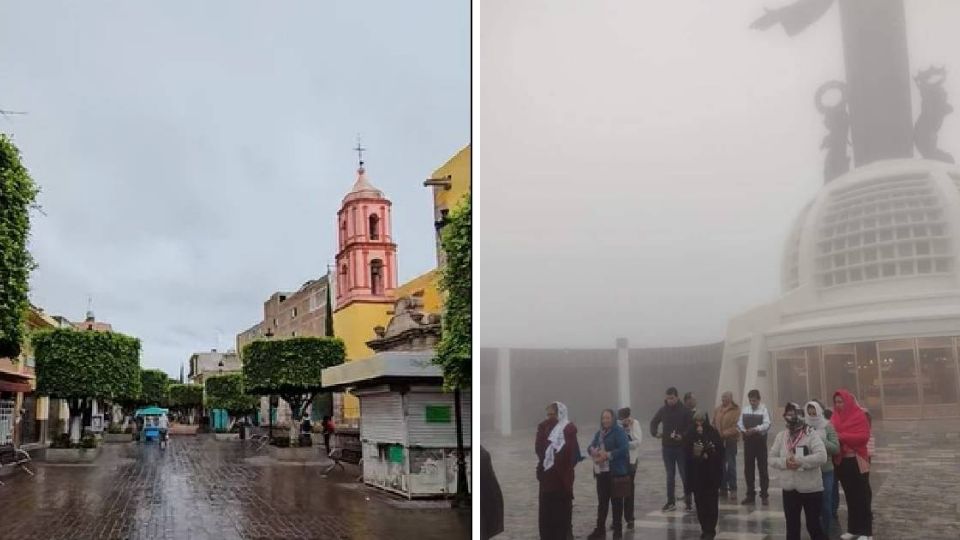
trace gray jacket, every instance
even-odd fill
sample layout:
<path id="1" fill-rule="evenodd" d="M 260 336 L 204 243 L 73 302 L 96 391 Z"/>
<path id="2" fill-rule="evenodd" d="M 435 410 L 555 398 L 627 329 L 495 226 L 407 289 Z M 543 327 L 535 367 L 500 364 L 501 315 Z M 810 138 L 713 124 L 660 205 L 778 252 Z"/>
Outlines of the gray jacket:
<path id="1" fill-rule="evenodd" d="M 815 430 L 807 428 L 804 435 L 798 443 L 797 448 L 796 458 L 801 464 L 801 468 L 792 470 L 787 468 L 786 463 L 789 453 L 787 447 L 790 437 L 789 430 L 781 431 L 776 437 L 769 454 L 769 463 L 771 467 L 781 470 L 781 486 L 784 491 L 797 491 L 801 493 L 812 493 L 823 491 L 823 484 L 821 472 L 821 467 L 827 460 L 827 454 L 825 446 L 821 438 Z M 807 448 L 806 456 L 801 448 Z"/>

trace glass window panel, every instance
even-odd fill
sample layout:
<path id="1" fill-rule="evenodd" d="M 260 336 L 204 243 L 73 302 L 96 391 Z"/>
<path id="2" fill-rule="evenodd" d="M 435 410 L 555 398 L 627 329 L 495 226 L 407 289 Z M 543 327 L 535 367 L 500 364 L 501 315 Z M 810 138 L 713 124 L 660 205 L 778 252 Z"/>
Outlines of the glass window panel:
<path id="1" fill-rule="evenodd" d="M 777 351 L 773 353 L 777 363 L 777 375 L 778 389 L 777 402 L 781 405 L 789 401 L 803 404 L 807 401 L 807 381 L 808 375 L 806 357 L 803 349 L 790 349 L 792 350 Z"/>
<path id="2" fill-rule="evenodd" d="M 844 388 L 857 395 L 857 387 L 856 350 L 853 345 L 831 345 L 822 347 L 824 378 L 826 389 L 831 395 L 830 401 L 832 401 L 832 395 L 837 389 Z"/>
<path id="3" fill-rule="evenodd" d="M 799 404 L 803 405 L 807 401 L 816 398 L 825 404 L 830 400 L 824 394 L 821 384 L 821 361 L 819 347 L 810 347 L 805 349 L 807 360 L 809 397 Z"/>
<path id="4" fill-rule="evenodd" d="M 924 404 L 952 404 L 958 402 L 957 376 L 952 338 L 920 338 L 918 342 L 920 361 L 920 382 L 922 387 Z"/>
<path id="5" fill-rule="evenodd" d="M 879 360 L 883 382 L 884 402 L 885 406 L 908 405 L 919 405 L 918 387 L 913 345 L 915 340 L 896 340 L 879 342 L 880 356 Z"/>

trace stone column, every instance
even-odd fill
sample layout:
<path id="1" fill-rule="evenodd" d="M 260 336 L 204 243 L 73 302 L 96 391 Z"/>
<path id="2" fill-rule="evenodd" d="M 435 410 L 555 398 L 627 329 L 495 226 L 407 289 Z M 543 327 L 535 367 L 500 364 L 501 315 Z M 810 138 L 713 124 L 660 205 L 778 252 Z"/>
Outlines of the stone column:
<path id="1" fill-rule="evenodd" d="M 618 367 L 618 394 L 620 407 L 630 407 L 630 377 L 628 340 L 625 338 L 620 338 L 616 340 Z"/>
<path id="2" fill-rule="evenodd" d="M 511 380 L 511 369 L 510 350 L 506 348 L 502 348 L 498 350 L 497 388 L 497 397 L 496 402 L 499 408 L 497 416 L 495 418 L 495 422 L 499 421 L 499 429 L 502 436 L 510 436 L 512 433 Z"/>

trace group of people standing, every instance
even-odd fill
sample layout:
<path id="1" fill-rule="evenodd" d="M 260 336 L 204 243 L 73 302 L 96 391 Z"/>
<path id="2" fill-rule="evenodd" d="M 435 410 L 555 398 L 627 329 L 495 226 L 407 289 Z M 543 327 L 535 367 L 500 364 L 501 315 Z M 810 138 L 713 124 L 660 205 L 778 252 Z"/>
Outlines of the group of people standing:
<path id="1" fill-rule="evenodd" d="M 842 389 L 834 393 L 832 411 L 814 398 L 803 406 L 787 402 L 782 415 L 785 425 L 768 447 L 771 418 L 758 390 L 748 392 L 749 405 L 742 408 L 734 402 L 732 392 L 724 392 L 710 419 L 706 411 L 697 410 L 696 399 L 689 392 L 681 402 L 676 387 L 666 390 L 664 403 L 650 422 L 650 434 L 661 441 L 661 452 L 666 474 L 667 500 L 661 510 L 666 513 L 677 509 L 676 478 L 678 472 L 683 486 L 684 510 L 696 512 L 704 539 L 716 537 L 720 499 L 737 500 L 737 453 L 742 439 L 746 495 L 740 504 L 753 506 L 757 501 L 757 475 L 761 505 L 769 504 L 769 466 L 779 470 L 788 540 L 800 539 L 802 516 L 811 540 L 826 540 L 839 506 L 839 484 L 843 486 L 848 512 L 848 526 L 842 540 L 870 540 L 872 536 L 871 488 L 869 482 L 871 431 L 869 413 L 861 407 L 851 393 Z M 607 518 L 612 508 L 614 539 L 622 538 L 623 528 L 634 528 L 636 476 L 643 431 L 629 408 L 603 410 L 599 428 L 583 455 L 577 437 L 577 427 L 570 421 L 566 405 L 555 401 L 546 407 L 546 419 L 539 424 L 535 443 L 540 508 L 539 527 L 542 540 L 571 540 L 574 471 L 577 464 L 589 458 L 592 462 L 598 501 L 597 523 L 588 540 L 605 539 Z"/>

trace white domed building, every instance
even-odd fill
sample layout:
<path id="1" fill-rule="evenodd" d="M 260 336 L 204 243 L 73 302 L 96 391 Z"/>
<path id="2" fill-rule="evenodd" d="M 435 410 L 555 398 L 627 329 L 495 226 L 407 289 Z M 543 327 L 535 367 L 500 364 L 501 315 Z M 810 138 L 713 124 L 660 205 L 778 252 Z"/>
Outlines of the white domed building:
<path id="1" fill-rule="evenodd" d="M 960 166 L 935 161 L 907 159 L 874 162 L 829 182 L 799 214 L 786 243 L 782 265 L 782 294 L 778 300 L 734 317 L 728 325 L 718 391 L 731 390 L 745 402 L 747 391 L 756 387 L 774 411 L 788 401 L 803 402 L 816 397 L 826 402 L 841 387 L 852 391 L 875 418 L 960 417 L 960 259 Z"/>

